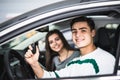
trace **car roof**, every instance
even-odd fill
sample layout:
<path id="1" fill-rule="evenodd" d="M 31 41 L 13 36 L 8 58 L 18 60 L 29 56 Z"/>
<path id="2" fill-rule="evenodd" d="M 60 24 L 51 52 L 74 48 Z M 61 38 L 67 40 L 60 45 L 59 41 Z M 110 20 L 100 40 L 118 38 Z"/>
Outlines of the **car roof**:
<path id="1" fill-rule="evenodd" d="M 116 1 L 114 0 L 66 0 L 64 1 L 58 2 L 48 5 L 44 6 L 39 8 L 25 13 L 16 17 L 11 19 L 12 20 L 8 20 L 6 21 L 1 23 L 0 26 L 0 31 L 1 31 L 8 28 L 10 25 L 15 24 L 22 21 L 30 18 L 38 15 L 46 13 L 50 11 L 54 11 L 54 10 L 63 8 L 73 6 L 71 5 L 75 5 L 81 3 L 83 3 L 81 5 L 85 3 L 89 4 L 90 3 L 100 2 L 105 1 L 103 2 L 108 1 Z"/>

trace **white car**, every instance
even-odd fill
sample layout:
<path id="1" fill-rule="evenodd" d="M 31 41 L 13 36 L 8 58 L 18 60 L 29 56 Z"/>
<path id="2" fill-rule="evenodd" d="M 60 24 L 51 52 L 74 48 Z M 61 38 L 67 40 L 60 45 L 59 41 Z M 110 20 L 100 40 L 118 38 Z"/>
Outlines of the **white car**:
<path id="1" fill-rule="evenodd" d="M 73 80 L 120 80 L 120 65 L 119 61 L 120 51 L 120 27 L 119 29 L 120 21 L 120 0 L 67 0 L 63 1 L 46 6 L 39 8 L 29 12 L 25 13 L 10 20 L 4 22 L 0 24 L 0 80 L 26 80 L 30 79 L 34 80 L 37 79 L 34 74 L 34 73 L 29 65 L 25 62 L 24 57 L 24 53 L 25 53 L 28 46 L 33 43 L 38 43 L 40 50 L 41 55 L 39 60 L 42 66 L 45 67 L 45 43 L 44 39 L 47 32 L 53 29 L 59 29 L 64 35 L 72 47 L 76 48 L 76 47 L 72 41 L 70 26 L 70 21 L 75 17 L 80 16 L 84 16 L 91 17 L 95 21 L 97 33 L 94 41 L 95 41 L 96 46 L 99 46 L 109 52 L 113 55 L 114 55 L 116 60 L 114 70 L 115 71 L 111 74 L 106 74 L 100 75 L 94 76 L 96 75 L 90 76 L 81 76 L 75 77 L 59 78 L 61 80 L 66 80 L 64 79 Z M 58 78 L 48 78 L 42 80 L 53 80 L 53 79 L 57 80 Z"/>

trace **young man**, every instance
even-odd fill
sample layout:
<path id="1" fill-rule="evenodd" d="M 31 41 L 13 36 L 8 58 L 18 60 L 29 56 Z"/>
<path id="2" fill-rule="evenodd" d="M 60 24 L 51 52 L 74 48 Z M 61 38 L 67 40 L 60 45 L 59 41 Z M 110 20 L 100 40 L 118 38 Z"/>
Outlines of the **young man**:
<path id="1" fill-rule="evenodd" d="M 38 59 L 39 55 L 39 51 L 37 47 L 35 55 L 34 53 L 33 55 L 31 51 L 32 49 L 30 45 L 28 52 L 26 52 L 25 56 L 26 60 L 31 66 L 38 78 L 50 78 L 67 77 L 84 76 L 96 75 L 105 74 L 109 74 L 113 73 L 115 61 L 115 58 L 109 53 L 100 48 L 95 46 L 93 40 L 93 39 L 95 35 L 95 26 L 94 22 L 91 18 L 83 17 L 79 17 L 72 20 L 71 25 L 72 35 L 73 41 L 79 49 L 80 51 L 80 57 L 74 59 L 67 64 L 65 68 L 58 71 L 50 72 L 47 71 L 41 68 L 41 66 L 39 64 Z"/>

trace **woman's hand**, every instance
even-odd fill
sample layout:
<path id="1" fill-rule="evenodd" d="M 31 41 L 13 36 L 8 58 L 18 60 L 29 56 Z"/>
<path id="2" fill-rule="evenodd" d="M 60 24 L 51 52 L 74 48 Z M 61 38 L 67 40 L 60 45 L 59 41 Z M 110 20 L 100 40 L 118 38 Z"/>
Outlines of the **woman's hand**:
<path id="1" fill-rule="evenodd" d="M 26 63 L 27 61 L 30 65 L 34 65 L 37 61 L 38 63 L 39 55 L 39 50 L 37 45 L 36 48 L 36 52 L 33 54 L 31 50 L 32 50 L 32 48 L 30 44 L 28 51 L 25 53 L 24 57 L 25 56 Z"/>

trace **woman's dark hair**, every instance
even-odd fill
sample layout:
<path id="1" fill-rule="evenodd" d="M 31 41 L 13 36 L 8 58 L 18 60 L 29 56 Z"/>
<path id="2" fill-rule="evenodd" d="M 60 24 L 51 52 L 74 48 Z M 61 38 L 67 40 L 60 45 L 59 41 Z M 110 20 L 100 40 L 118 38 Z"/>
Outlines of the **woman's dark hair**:
<path id="1" fill-rule="evenodd" d="M 48 39 L 51 35 L 56 34 L 59 36 L 63 43 L 63 47 L 67 49 L 68 50 L 73 50 L 73 48 L 69 45 L 67 41 L 63 35 L 62 32 L 58 31 L 60 30 L 55 29 L 50 31 L 49 31 L 46 36 L 45 41 L 46 55 L 46 68 L 48 71 L 52 71 L 56 69 L 55 68 L 52 62 L 54 57 L 58 55 L 59 54 L 55 54 L 58 52 L 53 51 L 50 47 Z"/>
<path id="2" fill-rule="evenodd" d="M 92 30 L 95 29 L 95 24 L 93 20 L 91 19 L 93 18 L 88 18 L 84 16 L 80 16 L 80 17 L 75 18 L 71 21 L 70 25 L 72 30 L 72 28 L 73 24 L 77 22 L 87 22 L 88 26 L 90 26 L 91 31 Z"/>

